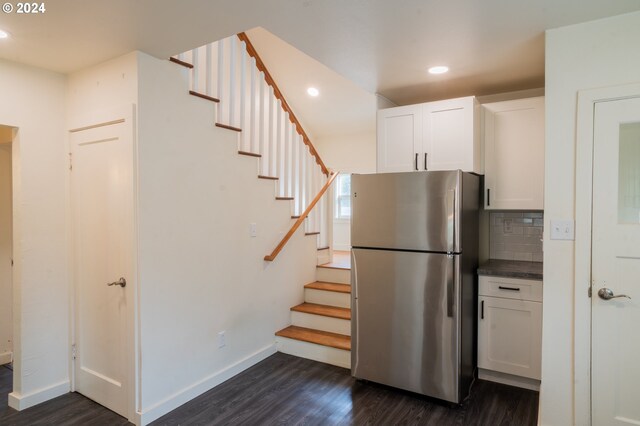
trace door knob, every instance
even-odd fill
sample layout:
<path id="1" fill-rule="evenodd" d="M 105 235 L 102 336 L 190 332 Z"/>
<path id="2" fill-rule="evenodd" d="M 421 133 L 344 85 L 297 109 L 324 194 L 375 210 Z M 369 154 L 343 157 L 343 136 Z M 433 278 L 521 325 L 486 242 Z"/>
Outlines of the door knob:
<path id="1" fill-rule="evenodd" d="M 614 295 L 613 291 L 611 289 L 607 288 L 602 288 L 598 290 L 598 295 L 601 299 L 606 300 L 608 300 L 616 298 L 626 298 L 631 299 L 631 297 L 627 295 L 622 294 L 620 295 Z"/>
<path id="2" fill-rule="evenodd" d="M 107 283 L 108 286 L 113 286 L 118 285 L 122 287 L 124 287 L 126 286 L 126 282 L 125 278 L 121 277 L 118 281 L 112 282 L 111 283 Z"/>

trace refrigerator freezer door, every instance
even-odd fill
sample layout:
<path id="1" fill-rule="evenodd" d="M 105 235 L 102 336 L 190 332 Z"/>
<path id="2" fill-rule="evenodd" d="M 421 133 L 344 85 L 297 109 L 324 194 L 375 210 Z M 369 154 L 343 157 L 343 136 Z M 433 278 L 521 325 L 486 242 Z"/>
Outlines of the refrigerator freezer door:
<path id="1" fill-rule="evenodd" d="M 351 241 L 353 247 L 375 248 L 458 253 L 462 251 L 460 235 L 460 216 L 462 171 L 435 171 L 433 172 L 394 173 L 363 175 L 351 175 L 352 204 Z"/>
<path id="2" fill-rule="evenodd" d="M 460 402 L 459 383 L 460 366 L 458 329 L 460 310 L 458 257 L 444 254 L 360 249 L 352 249 L 352 376 L 427 395 L 456 403 Z"/>

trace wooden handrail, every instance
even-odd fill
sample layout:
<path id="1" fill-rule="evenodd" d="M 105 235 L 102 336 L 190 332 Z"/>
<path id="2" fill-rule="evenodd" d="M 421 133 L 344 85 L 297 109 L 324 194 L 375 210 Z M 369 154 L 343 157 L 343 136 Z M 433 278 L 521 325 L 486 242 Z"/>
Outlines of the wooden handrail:
<path id="1" fill-rule="evenodd" d="M 286 244 L 303 222 L 308 215 L 331 185 L 339 173 L 334 171 L 329 179 L 325 184 L 306 209 L 300 216 L 296 221 L 291 228 L 276 247 L 271 254 L 264 257 L 264 261 L 273 261 Z"/>
<path id="2" fill-rule="evenodd" d="M 323 162 L 314 146 L 290 107 L 286 101 L 283 95 L 258 54 L 245 32 L 242 32 L 236 35 L 240 40 L 245 42 L 247 51 L 248 54 L 255 59 L 257 68 L 264 73 L 265 81 L 273 88 L 274 94 L 281 102 L 284 110 L 288 112 L 290 120 L 295 126 L 298 134 L 302 136 L 303 141 L 309 148 L 310 152 L 315 158 L 316 162 L 321 168 L 323 173 L 327 176 L 329 176 L 329 171 Z"/>

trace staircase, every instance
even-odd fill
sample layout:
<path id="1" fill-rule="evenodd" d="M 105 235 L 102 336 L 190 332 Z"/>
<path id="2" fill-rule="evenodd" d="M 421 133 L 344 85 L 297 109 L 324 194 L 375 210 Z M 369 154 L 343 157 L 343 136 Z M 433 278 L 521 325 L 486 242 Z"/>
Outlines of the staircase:
<path id="1" fill-rule="evenodd" d="M 291 307 L 291 321 L 292 325 L 281 330 L 276 333 L 276 343 L 279 351 L 289 354 L 335 365 L 346 368 L 350 368 L 351 331 L 351 315 L 350 252 L 334 252 L 334 258 L 333 262 L 317 266 L 317 281 L 304 286 L 304 303 Z"/>
<path id="2" fill-rule="evenodd" d="M 258 162 L 257 178 L 274 181 L 275 199 L 291 203 L 291 219 L 295 220 L 301 217 L 308 207 L 313 207 L 303 219 L 305 235 L 315 237 L 318 250 L 330 246 L 329 232 L 330 204 L 327 195 L 322 196 L 322 189 L 332 175 L 325 165 L 258 54 L 245 33 L 236 35 L 191 50 L 170 58 L 170 61 L 188 70 L 189 95 L 209 101 L 214 105 L 213 121 L 216 126 L 238 133 L 238 155 L 254 157 Z M 321 196 L 314 207 L 312 203 L 317 196 Z"/>
<path id="3" fill-rule="evenodd" d="M 304 286 L 304 302 L 291 308 L 291 325 L 275 333 L 277 348 L 282 352 L 347 368 L 350 367 L 351 319 L 350 252 L 337 252 L 332 256 L 331 243 L 332 203 L 326 192 L 336 176 L 327 169 L 304 130 L 246 35 L 242 33 L 171 57 L 170 61 L 186 69 L 190 95 L 211 102 L 214 107 L 213 121 L 215 126 L 238 133 L 237 155 L 256 158 L 258 164 L 257 178 L 275 182 L 275 200 L 291 203 L 291 220 L 295 222 L 272 253 L 264 257 L 272 262 L 294 232 L 304 223 L 304 235 L 316 238 L 317 256 L 317 281 Z"/>

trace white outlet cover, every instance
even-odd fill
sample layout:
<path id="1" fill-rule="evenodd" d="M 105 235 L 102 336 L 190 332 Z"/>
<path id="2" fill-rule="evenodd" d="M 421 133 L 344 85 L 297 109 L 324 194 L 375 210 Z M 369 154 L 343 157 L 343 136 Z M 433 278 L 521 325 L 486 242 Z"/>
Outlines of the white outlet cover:
<path id="1" fill-rule="evenodd" d="M 225 345 L 226 347 L 225 331 L 222 331 L 218 333 L 218 348 L 223 348 Z"/>
<path id="2" fill-rule="evenodd" d="M 550 220 L 550 240 L 575 240 L 575 226 L 573 220 Z"/>
<path id="3" fill-rule="evenodd" d="M 249 227 L 249 231 L 250 237 L 256 237 L 257 235 L 257 224 L 255 223 L 250 223 Z"/>

